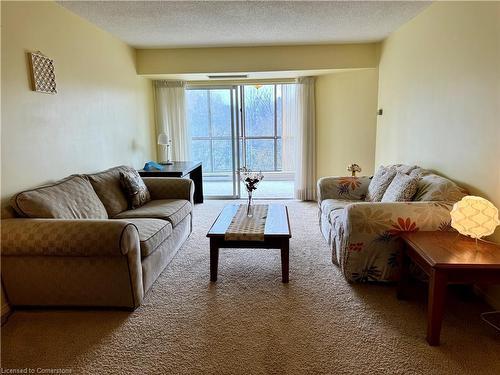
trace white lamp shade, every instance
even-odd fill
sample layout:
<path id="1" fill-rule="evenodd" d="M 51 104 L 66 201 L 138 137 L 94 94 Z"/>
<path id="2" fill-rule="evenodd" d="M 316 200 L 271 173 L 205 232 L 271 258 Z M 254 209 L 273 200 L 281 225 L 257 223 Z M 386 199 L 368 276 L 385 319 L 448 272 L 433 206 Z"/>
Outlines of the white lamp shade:
<path id="1" fill-rule="evenodd" d="M 473 238 L 479 238 L 490 235 L 495 231 L 495 229 L 500 223 L 498 216 L 498 209 L 490 202 L 483 198 L 475 196 L 466 196 L 461 200 L 454 204 L 451 214 L 451 226 L 463 235 L 467 235 Z"/>
<path id="2" fill-rule="evenodd" d="M 168 143 L 168 138 L 166 134 L 164 133 L 159 133 L 157 143 L 160 145 L 167 145 Z"/>

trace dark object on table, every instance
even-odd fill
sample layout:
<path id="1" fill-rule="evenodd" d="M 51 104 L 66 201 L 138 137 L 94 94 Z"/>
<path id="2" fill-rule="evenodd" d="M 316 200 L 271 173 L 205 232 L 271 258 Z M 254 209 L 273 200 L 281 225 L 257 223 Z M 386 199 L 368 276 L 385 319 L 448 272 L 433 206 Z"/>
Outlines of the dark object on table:
<path id="1" fill-rule="evenodd" d="M 192 179 L 195 186 L 194 199 L 194 203 L 203 203 L 202 169 L 202 162 L 182 161 L 174 161 L 172 165 L 161 165 L 161 169 L 157 170 L 139 170 L 139 175 L 143 177 L 186 177 Z"/>
<path id="2" fill-rule="evenodd" d="M 404 298 L 409 276 L 409 265 L 411 260 L 422 269 L 429 277 L 428 313 L 427 332 L 427 341 L 431 346 L 439 345 L 442 319 L 444 311 L 447 283 L 490 284 L 500 284 L 500 246 L 495 244 L 482 241 L 477 241 L 454 232 L 408 232 L 401 235 L 404 245 L 400 253 L 401 271 L 401 277 L 398 289 L 398 298 Z"/>

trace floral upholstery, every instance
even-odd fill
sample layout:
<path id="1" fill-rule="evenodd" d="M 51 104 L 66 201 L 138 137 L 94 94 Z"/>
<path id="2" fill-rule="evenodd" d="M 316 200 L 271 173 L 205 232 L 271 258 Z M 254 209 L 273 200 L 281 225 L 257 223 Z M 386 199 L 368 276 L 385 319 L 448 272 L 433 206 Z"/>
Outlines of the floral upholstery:
<path id="1" fill-rule="evenodd" d="M 466 190 L 460 187 L 450 180 L 435 174 L 428 174 L 423 176 L 419 181 L 417 191 L 413 199 L 415 201 L 441 201 L 456 202 L 463 198 L 467 194 Z"/>
<path id="2" fill-rule="evenodd" d="M 319 219 L 321 232 L 331 247 L 332 253 L 332 261 L 339 266 L 347 280 L 351 282 L 389 281 L 398 279 L 398 267 L 397 256 L 401 245 L 399 234 L 403 232 L 449 230 L 451 219 L 449 213 L 454 203 L 466 195 L 466 191 L 447 179 L 416 167 L 407 170 L 410 175 L 417 173 L 424 175 L 412 202 L 366 202 L 361 199 L 366 192 L 368 177 L 348 177 L 352 181 L 349 185 L 349 192 L 345 189 L 347 177 L 334 177 L 323 178 L 318 181 L 319 207 Z"/>
<path id="3" fill-rule="evenodd" d="M 370 177 L 365 176 L 363 177 L 324 177 L 318 180 L 317 187 L 318 197 L 318 201 L 321 202 L 326 199 L 338 199 L 357 200 L 364 201 L 370 182 Z"/>

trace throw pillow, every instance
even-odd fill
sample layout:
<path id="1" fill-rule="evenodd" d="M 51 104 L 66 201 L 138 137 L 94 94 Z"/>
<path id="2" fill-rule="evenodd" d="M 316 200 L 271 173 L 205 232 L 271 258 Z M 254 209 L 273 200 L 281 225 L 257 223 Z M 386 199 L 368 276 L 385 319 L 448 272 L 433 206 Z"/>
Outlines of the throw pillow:
<path id="1" fill-rule="evenodd" d="M 377 171 L 373 177 L 369 185 L 365 201 L 376 202 L 381 200 L 386 190 L 392 181 L 397 172 L 395 168 L 389 168 L 381 166 Z"/>
<path id="2" fill-rule="evenodd" d="M 418 186 L 419 176 L 410 176 L 404 173 L 398 172 L 388 187 L 383 196 L 381 202 L 400 202 L 411 201 L 417 190 Z"/>
<path id="3" fill-rule="evenodd" d="M 133 170 L 120 171 L 120 178 L 121 184 L 127 196 L 129 202 L 130 208 L 135 209 L 140 207 L 151 200 L 151 197 L 149 191 L 137 171 Z"/>

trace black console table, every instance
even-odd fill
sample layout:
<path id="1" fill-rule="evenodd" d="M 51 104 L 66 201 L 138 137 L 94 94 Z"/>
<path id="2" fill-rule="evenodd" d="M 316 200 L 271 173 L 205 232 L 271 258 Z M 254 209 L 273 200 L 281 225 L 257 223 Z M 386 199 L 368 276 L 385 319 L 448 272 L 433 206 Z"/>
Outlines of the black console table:
<path id="1" fill-rule="evenodd" d="M 203 203 L 202 169 L 202 162 L 182 161 L 174 161 L 172 165 L 163 165 L 161 170 L 156 169 L 144 170 L 139 170 L 139 175 L 143 177 L 186 177 L 192 179 L 195 185 L 194 198 L 194 203 Z"/>

